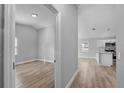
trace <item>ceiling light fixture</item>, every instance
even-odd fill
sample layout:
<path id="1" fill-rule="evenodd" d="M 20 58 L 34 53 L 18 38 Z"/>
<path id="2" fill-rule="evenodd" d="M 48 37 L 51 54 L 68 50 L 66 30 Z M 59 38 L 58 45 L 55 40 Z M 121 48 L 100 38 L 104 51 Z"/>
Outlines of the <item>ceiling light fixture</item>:
<path id="1" fill-rule="evenodd" d="M 34 13 L 33 12 L 31 16 L 34 18 L 35 18 L 39 15 L 35 13 Z"/>
<path id="2" fill-rule="evenodd" d="M 112 29 L 108 28 L 107 27 L 107 31 L 110 31 Z"/>
<path id="3" fill-rule="evenodd" d="M 97 28 L 92 28 L 93 31 L 97 30 L 95 29 Z"/>

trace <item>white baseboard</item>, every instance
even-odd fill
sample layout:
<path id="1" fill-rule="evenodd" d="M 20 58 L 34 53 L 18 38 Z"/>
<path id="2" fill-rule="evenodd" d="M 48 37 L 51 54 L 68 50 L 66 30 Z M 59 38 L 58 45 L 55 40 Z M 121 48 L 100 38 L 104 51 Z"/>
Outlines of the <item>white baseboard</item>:
<path id="1" fill-rule="evenodd" d="M 92 59 L 96 59 L 96 57 L 79 57 L 79 59 L 86 58 Z"/>
<path id="2" fill-rule="evenodd" d="M 72 84 L 79 71 L 78 68 L 75 73 L 73 75 L 69 82 L 67 84 L 65 88 L 70 88 L 70 87 Z"/>
<path id="3" fill-rule="evenodd" d="M 54 60 L 50 60 L 44 59 L 36 59 L 44 62 L 47 62 L 54 63 Z"/>
<path id="4" fill-rule="evenodd" d="M 31 59 L 33 60 L 29 60 L 18 62 L 16 62 L 16 65 L 27 63 L 39 60 L 40 61 L 42 61 L 45 62 L 43 61 L 47 62 L 54 63 L 54 60 L 50 60 L 38 59 Z"/>
<path id="5" fill-rule="evenodd" d="M 16 62 L 16 65 L 27 63 L 32 62 L 38 60 L 36 59 L 31 59 L 33 60 L 29 60 L 18 62 Z"/>

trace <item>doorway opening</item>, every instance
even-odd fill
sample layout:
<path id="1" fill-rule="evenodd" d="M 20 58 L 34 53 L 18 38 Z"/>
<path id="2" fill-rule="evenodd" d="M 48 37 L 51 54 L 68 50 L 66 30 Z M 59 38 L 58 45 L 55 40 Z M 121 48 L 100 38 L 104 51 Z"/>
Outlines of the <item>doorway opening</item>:
<path id="1" fill-rule="evenodd" d="M 116 28 L 115 22 L 116 24 L 116 13 L 114 11 L 114 5 L 83 5 L 83 4 L 78 7 L 78 52 L 79 64 L 78 68 L 79 72 L 74 81 L 71 87 L 93 88 L 114 88 L 116 85 L 116 34 L 115 30 L 116 32 L 115 26 Z M 111 17 L 114 13 L 115 15 L 115 16 Z"/>
<path id="2" fill-rule="evenodd" d="M 15 86 L 18 88 L 33 87 L 38 88 L 38 87 L 54 88 L 55 86 L 55 64 L 54 62 L 55 58 L 54 54 L 55 48 L 55 31 L 56 15 L 51 12 L 48 8 L 43 5 L 39 4 L 19 4 L 15 5 Z"/>

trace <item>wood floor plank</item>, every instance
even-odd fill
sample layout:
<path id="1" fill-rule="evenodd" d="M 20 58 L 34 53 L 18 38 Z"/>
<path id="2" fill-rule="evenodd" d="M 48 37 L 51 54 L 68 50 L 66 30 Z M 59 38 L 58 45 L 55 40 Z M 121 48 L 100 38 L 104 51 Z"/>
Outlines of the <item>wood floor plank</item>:
<path id="1" fill-rule="evenodd" d="M 55 82 L 54 77 L 54 65 L 55 64 L 51 63 L 46 62 L 44 65 L 44 62 L 40 61 L 34 61 L 36 62 L 31 62 L 23 64 L 17 65 L 16 68 L 16 87 L 19 88 L 54 88 L 54 80 Z"/>
<path id="2" fill-rule="evenodd" d="M 96 60 L 94 59 L 80 59 L 79 67 L 79 71 L 74 81 L 71 86 L 71 88 L 113 88 L 115 87 L 116 79 L 116 66 L 115 64 L 112 66 L 111 67 L 105 66 L 100 65 L 96 64 Z"/>

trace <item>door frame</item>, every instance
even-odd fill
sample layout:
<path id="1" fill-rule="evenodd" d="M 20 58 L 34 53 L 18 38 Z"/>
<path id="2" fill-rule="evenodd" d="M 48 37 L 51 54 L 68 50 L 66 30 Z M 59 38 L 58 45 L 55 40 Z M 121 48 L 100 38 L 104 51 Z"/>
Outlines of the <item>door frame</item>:
<path id="1" fill-rule="evenodd" d="M 3 71 L 4 75 L 3 77 L 4 81 L 4 88 L 15 88 L 15 69 L 12 68 L 15 68 L 15 58 L 14 51 L 15 35 L 15 4 L 5 4 L 4 7 L 4 63 L 3 65 L 4 69 L 4 73 Z M 59 12 L 58 11 L 52 4 L 44 4 L 44 6 L 50 10 L 50 11 L 56 15 L 56 21 L 55 28 L 56 26 L 55 35 L 55 45 L 54 43 L 55 47 L 54 51 L 55 59 L 55 76 L 54 74 L 55 78 L 55 88 L 57 88 L 61 87 L 61 28 L 60 30 L 61 26 L 61 13 Z"/>

